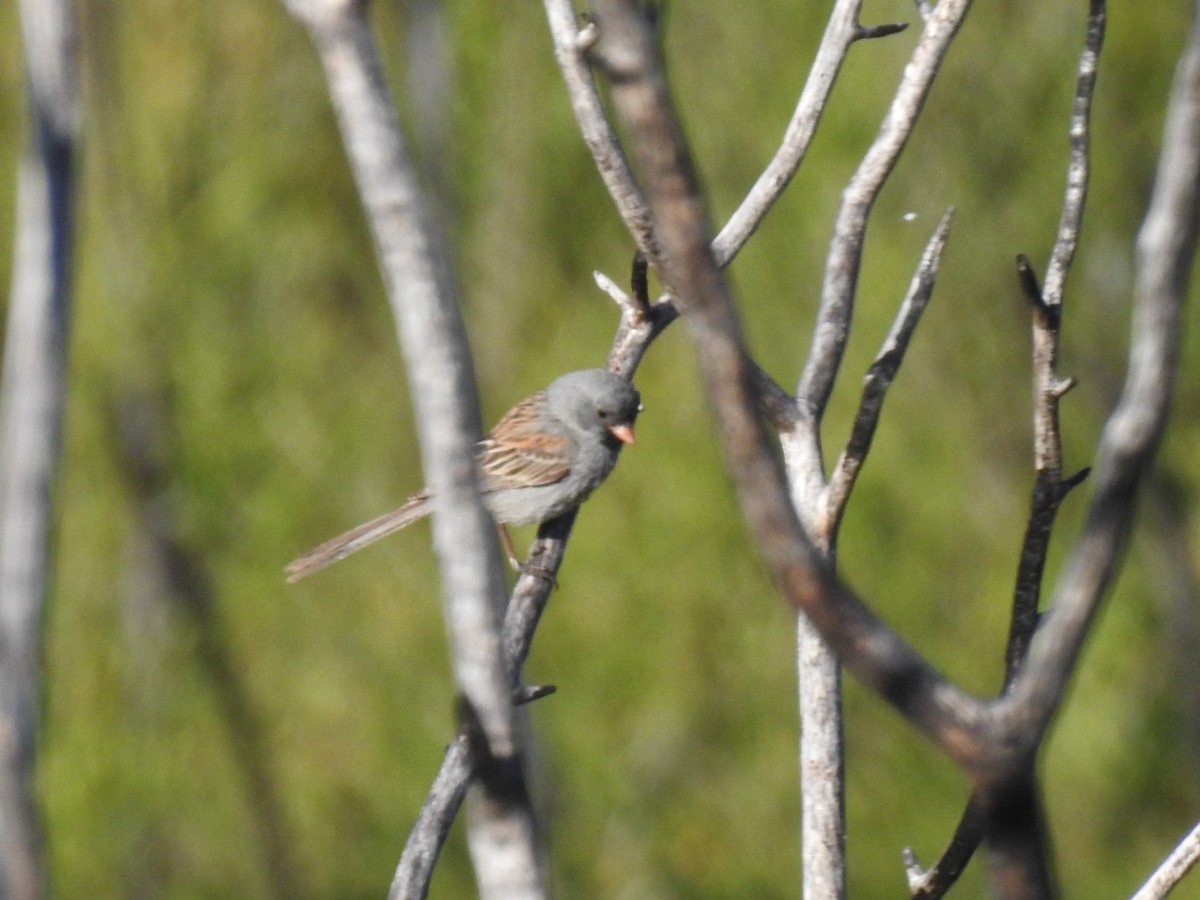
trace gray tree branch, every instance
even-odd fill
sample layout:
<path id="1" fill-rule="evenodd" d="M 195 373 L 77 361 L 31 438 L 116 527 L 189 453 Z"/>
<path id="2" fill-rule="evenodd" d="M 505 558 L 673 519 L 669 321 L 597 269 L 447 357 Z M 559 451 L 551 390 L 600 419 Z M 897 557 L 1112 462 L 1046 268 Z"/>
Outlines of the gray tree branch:
<path id="1" fill-rule="evenodd" d="M 910 136 L 943 59 L 970 6 L 970 0 L 942 0 L 924 20 L 924 28 L 878 135 L 843 192 L 826 263 L 820 307 L 811 350 L 802 374 L 796 396 L 811 408 L 818 423 L 832 390 L 849 333 L 858 276 L 870 210 Z"/>
<path id="2" fill-rule="evenodd" d="M 348 0 L 285 0 L 290 11 L 305 25 L 319 53 L 348 155 L 366 211 L 408 366 L 427 483 L 438 502 L 432 530 L 442 573 L 445 614 L 451 641 L 452 662 L 466 726 L 479 731 L 483 759 L 477 759 L 478 809 L 469 836 L 481 893 L 485 897 L 544 897 L 535 821 L 525 782 L 509 678 L 499 631 L 504 588 L 494 526 L 480 499 L 474 447 L 482 433 L 470 355 L 445 255 L 422 201 L 362 4 Z"/>
<path id="3" fill-rule="evenodd" d="M 1128 536 L 1138 490 L 1152 464 L 1168 416 L 1179 360 L 1182 311 L 1195 251 L 1200 180 L 1200 26 L 1194 6 L 1192 25 L 1171 92 L 1159 166 L 1149 206 L 1137 243 L 1133 327 L 1128 371 L 1121 397 L 1103 429 L 1094 470 L 1095 491 L 1082 532 L 1066 562 L 1041 629 L 1008 694 L 997 703 L 994 720 L 1008 734 L 1024 733 L 1036 743 L 1060 700 L 1089 627 L 1113 577 Z"/>
<path id="4" fill-rule="evenodd" d="M 1032 344 L 1034 383 L 1033 439 L 1035 482 L 1017 571 L 1005 660 L 1004 691 L 1009 687 L 1025 658 L 1036 628 L 1049 543 L 1057 513 L 1067 494 L 1087 476 L 1088 470 L 1063 478 L 1063 452 L 1058 403 L 1074 383 L 1060 378 L 1057 369 L 1064 289 L 1081 231 L 1090 172 L 1090 120 L 1099 58 L 1105 33 L 1106 11 L 1104 0 L 1091 0 L 1084 48 L 1077 67 L 1076 89 L 1069 120 L 1069 155 L 1065 194 L 1045 288 L 1040 288 L 1029 262 L 1023 255 L 1018 261 L 1018 275 L 1032 311 Z M 940 898 L 956 882 L 985 834 L 984 798 L 975 793 L 968 801 L 957 827 L 941 856 L 927 870 L 921 867 L 912 848 L 905 848 L 904 861 L 911 896 L 918 898 Z"/>
<path id="5" fill-rule="evenodd" d="M 1163 900 L 1195 865 L 1200 859 L 1200 824 L 1197 824 L 1179 843 L 1132 897 L 1131 900 Z"/>
<path id="6" fill-rule="evenodd" d="M 18 164 L 12 284 L 4 355 L 0 471 L 0 896 L 21 900 L 43 896 L 47 887 L 33 779 L 39 716 L 41 625 L 48 581 L 53 487 L 59 458 L 67 369 L 67 337 L 70 313 L 70 265 L 73 243 L 74 158 L 78 124 L 74 10 L 64 0 L 22 0 L 20 10 L 29 121 L 28 137 Z"/>
<path id="7" fill-rule="evenodd" d="M 952 687 L 833 577 L 782 498 L 783 482 L 754 413 L 751 368 L 745 354 L 737 317 L 709 244 L 706 213 L 650 34 L 635 3 L 610 0 L 600 5 L 604 65 L 612 78 L 612 99 L 629 132 L 667 263 L 662 275 L 692 331 L 706 388 L 742 508 L 769 568 L 787 597 L 807 614 L 854 671 L 943 747 L 983 789 L 995 884 L 1002 897 L 1049 890 L 1038 791 L 1030 779 L 1033 759 L 1103 590 L 1115 567 L 1138 480 L 1150 461 L 1164 422 L 1178 351 L 1178 317 L 1195 235 L 1195 157 L 1200 150 L 1193 53 L 1189 51 L 1181 70 L 1157 192 L 1139 243 L 1140 276 L 1135 315 L 1135 334 L 1127 392 L 1107 425 L 1100 454 L 1101 485 L 1079 548 L 1068 566 L 1058 608 L 1008 696 L 985 704 Z M 817 334 L 815 354 L 826 357 L 801 384 L 814 388 L 809 402 L 823 404 L 825 380 L 835 375 L 840 336 Z M 834 316 L 828 310 L 822 320 L 836 331 L 847 323 L 844 310 Z M 956 8 L 945 2 L 932 10 L 929 24 Z M 937 31 L 953 30 L 950 22 L 942 19 Z"/>

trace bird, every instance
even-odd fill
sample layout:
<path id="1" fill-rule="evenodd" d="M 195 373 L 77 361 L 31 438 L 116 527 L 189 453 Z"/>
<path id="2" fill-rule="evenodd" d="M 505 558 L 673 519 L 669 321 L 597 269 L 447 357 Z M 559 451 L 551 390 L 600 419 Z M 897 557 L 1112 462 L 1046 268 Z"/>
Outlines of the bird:
<path id="1" fill-rule="evenodd" d="M 581 504 L 614 468 L 622 446 L 635 442 L 634 424 L 642 406 L 639 392 L 628 380 L 605 369 L 597 368 L 568 372 L 511 408 L 478 444 L 476 449 L 483 501 L 497 523 L 510 561 L 520 568 L 504 525 L 540 523 L 561 515 Z M 285 569 L 288 582 L 295 582 L 432 513 L 435 499 L 427 487 L 410 496 L 401 506 L 333 538 L 290 563 Z"/>

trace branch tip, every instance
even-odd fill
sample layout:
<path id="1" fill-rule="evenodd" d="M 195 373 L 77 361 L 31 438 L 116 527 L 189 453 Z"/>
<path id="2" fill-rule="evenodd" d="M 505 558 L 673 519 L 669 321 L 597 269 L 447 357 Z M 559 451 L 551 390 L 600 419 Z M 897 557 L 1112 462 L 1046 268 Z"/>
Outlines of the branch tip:
<path id="1" fill-rule="evenodd" d="M 1084 467 L 1084 468 L 1065 479 L 1060 484 L 1060 496 L 1064 496 L 1088 478 L 1091 473 L 1091 467 Z"/>
<path id="2" fill-rule="evenodd" d="M 864 26 L 856 23 L 852 40 L 867 40 L 887 37 L 902 32 L 908 28 L 908 22 L 894 22 L 871 26 Z"/>
<path id="3" fill-rule="evenodd" d="M 620 307 L 624 308 L 630 304 L 631 300 L 624 290 L 619 287 L 614 281 L 605 274 L 597 270 L 593 271 L 593 278 L 597 286 L 603 291 L 608 294 L 613 301 L 617 303 Z"/>
<path id="4" fill-rule="evenodd" d="M 915 850 L 910 847 L 904 847 L 901 852 L 904 867 L 911 886 L 913 880 L 924 875 L 924 870 L 920 865 Z"/>
<path id="5" fill-rule="evenodd" d="M 585 25 L 577 32 L 574 41 L 575 50 L 584 55 L 592 49 L 600 38 L 600 28 L 593 13 L 586 12 L 581 15 Z"/>
<path id="6" fill-rule="evenodd" d="M 514 706 L 524 705 L 550 695 L 557 691 L 557 686 L 550 684 L 545 685 L 522 685 L 515 688 L 513 693 L 512 701 Z"/>
<path id="7" fill-rule="evenodd" d="M 1023 292 L 1029 302 L 1037 309 L 1045 309 L 1045 304 L 1042 292 L 1035 272 L 1031 262 L 1025 254 L 1019 254 L 1016 260 L 1018 281 Z"/>
<path id="8" fill-rule="evenodd" d="M 1062 397 L 1074 388 L 1078 381 L 1073 377 L 1069 377 L 1064 379 L 1059 379 L 1051 386 L 1050 391 L 1051 395 L 1057 399 Z"/>

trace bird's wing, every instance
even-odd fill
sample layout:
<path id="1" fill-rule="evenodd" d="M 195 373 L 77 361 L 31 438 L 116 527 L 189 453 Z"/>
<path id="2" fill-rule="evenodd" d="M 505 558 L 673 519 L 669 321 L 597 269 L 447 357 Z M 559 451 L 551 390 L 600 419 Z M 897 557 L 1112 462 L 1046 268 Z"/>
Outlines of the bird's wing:
<path id="1" fill-rule="evenodd" d="M 479 463 L 484 489 L 490 491 L 513 488 L 547 485 L 561 480 L 569 473 L 574 450 L 574 441 L 560 430 L 548 430 L 541 413 L 545 408 L 544 391 L 531 396 L 510 410 L 479 445 Z"/>

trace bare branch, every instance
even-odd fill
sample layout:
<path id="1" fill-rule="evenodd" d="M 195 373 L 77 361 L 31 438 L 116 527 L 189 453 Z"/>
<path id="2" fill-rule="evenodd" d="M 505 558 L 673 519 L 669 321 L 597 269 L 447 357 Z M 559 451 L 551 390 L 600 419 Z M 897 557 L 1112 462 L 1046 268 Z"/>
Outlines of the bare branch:
<path id="1" fill-rule="evenodd" d="M 1168 415 L 1178 365 L 1182 310 L 1195 250 L 1200 189 L 1200 20 L 1195 9 L 1188 41 L 1176 73 L 1169 107 L 1159 168 L 1148 211 L 1138 238 L 1134 319 L 1129 368 L 1121 398 L 1103 429 L 1095 471 L 1096 490 L 1082 533 L 1068 559 L 1056 591 L 1053 609 L 1047 614 L 1024 667 L 1018 672 L 1008 696 L 997 702 L 997 721 L 1009 734 L 1025 734 L 1038 741 L 1060 699 L 1094 615 L 1112 579 L 1128 534 L 1138 487 L 1151 465 Z"/>
<path id="2" fill-rule="evenodd" d="M 918 900 L 931 900 L 942 897 L 958 879 L 978 847 L 984 831 L 985 820 L 979 797 L 973 794 L 969 800 L 952 837 L 936 863 L 927 869 L 921 867 L 914 850 L 908 846 L 901 852 L 911 898 Z"/>
<path id="3" fill-rule="evenodd" d="M 835 4 L 809 74 L 779 148 L 742 202 L 713 242 L 714 256 L 721 267 L 727 266 L 757 228 L 802 163 L 841 67 L 855 40 L 868 36 L 858 22 L 863 0 L 839 0 Z M 892 34 L 904 26 L 887 26 Z"/>
<path id="4" fill-rule="evenodd" d="M 442 764 L 411 830 L 388 893 L 388 900 L 423 900 L 427 896 L 435 865 L 451 826 L 460 808 L 474 773 L 475 764 L 468 733 L 461 731 L 447 747 Z"/>
<path id="5" fill-rule="evenodd" d="M 1033 420 L 1035 481 L 1016 579 L 1006 652 L 1003 690 L 1007 690 L 1027 655 L 1038 622 L 1041 588 L 1052 529 L 1061 502 L 1091 471 L 1087 468 L 1065 479 L 1062 475 L 1063 454 L 1058 402 L 1075 382 L 1058 377 L 1057 364 L 1062 318 L 1062 291 L 1079 238 L 1089 178 L 1090 112 L 1105 29 L 1105 5 L 1103 0 L 1092 0 L 1085 43 L 1077 69 L 1075 98 L 1069 121 L 1070 148 L 1066 186 L 1046 291 L 1039 286 L 1032 265 L 1022 254 L 1017 261 L 1018 280 L 1032 310 L 1032 345 L 1034 384 Z M 921 870 L 911 849 L 906 851 L 905 864 L 912 897 L 941 898 L 957 880 L 982 839 L 985 830 L 984 797 L 976 791 L 969 800 L 953 836 L 939 859 L 927 870 Z"/>
<path id="6" fill-rule="evenodd" d="M 1200 858 L 1200 824 L 1197 824 L 1187 836 L 1181 841 L 1133 896 L 1130 900 L 1163 900 L 1186 875 Z"/>
<path id="7" fill-rule="evenodd" d="M 70 264 L 73 246 L 74 158 L 78 125 L 74 6 L 60 0 L 23 0 L 20 5 L 29 127 L 18 165 L 12 278 L 3 363 L 3 400 L 0 412 L 0 646 L 0 870 L 0 896 L 21 900 L 43 896 L 47 887 L 35 793 L 34 770 L 39 721 L 41 626 L 47 591 L 53 487 L 59 459 L 67 370 L 67 334 L 70 315 Z"/>
<path id="8" fill-rule="evenodd" d="M 910 340 L 931 297 L 940 261 L 948 236 L 953 209 L 945 213 L 926 246 L 906 295 L 898 311 L 891 328 L 865 378 L 859 409 L 846 445 L 833 469 L 828 486 L 822 497 L 820 531 L 829 535 L 835 534 L 858 473 L 870 447 L 888 389 L 902 362 Z"/>
<path id="9" fill-rule="evenodd" d="M 924 31 L 910 59 L 881 129 L 844 191 L 827 259 L 820 307 L 812 347 L 799 382 L 798 397 L 810 407 L 816 422 L 820 421 L 832 389 L 848 337 L 867 222 L 871 208 L 908 139 L 948 47 L 970 6 L 970 0 L 941 0 L 926 19 Z"/>
<path id="10" fill-rule="evenodd" d="M 1048 306 L 1057 307 L 1062 303 L 1065 284 L 1078 242 L 1087 194 L 1090 166 L 1090 114 L 1096 81 L 1098 60 L 1102 48 L 1106 24 L 1105 0 L 1090 0 L 1085 46 L 1078 65 L 1076 86 L 1069 126 L 1069 156 L 1067 186 L 1055 245 L 1046 273 L 1043 300 Z"/>
<path id="11" fill-rule="evenodd" d="M 907 29 L 907 23 L 888 23 L 874 26 L 865 26 L 859 25 L 854 36 L 856 40 L 870 40 L 882 38 L 897 34 Z"/>
<path id="12" fill-rule="evenodd" d="M 629 129 L 668 263 L 663 278 L 673 296 L 687 300 L 683 311 L 695 340 L 704 381 L 742 509 L 770 571 L 789 601 L 805 612 L 856 675 L 879 692 L 964 765 L 972 763 L 981 751 L 981 704 L 945 681 L 928 663 L 833 578 L 828 566 L 805 536 L 755 410 L 751 374 L 733 307 L 708 241 L 708 226 L 694 175 L 655 55 L 654 47 L 636 8 L 627 0 L 606 0 L 600 7 L 606 58 L 619 74 L 612 87 L 613 101 Z"/>
<path id="13" fill-rule="evenodd" d="M 524 786 L 518 730 L 500 632 L 504 585 L 494 527 L 479 495 L 474 446 L 482 433 L 473 373 L 465 333 L 446 260 L 422 201 L 362 4 L 351 0 L 284 0 L 290 10 L 308 29 L 323 65 L 346 148 L 371 227 L 409 370 L 428 487 L 440 499 L 433 520 L 434 541 L 441 565 L 445 614 L 450 634 L 454 675 L 463 700 L 462 714 L 466 728 L 482 750 L 475 756 L 480 812 L 469 834 L 481 893 L 490 897 L 515 888 L 528 897 L 544 896 L 532 808 Z"/>
<path id="14" fill-rule="evenodd" d="M 649 296 L 648 273 L 648 264 L 645 256 L 640 250 L 635 253 L 631 268 L 631 290 L 636 304 L 643 317 L 649 317 L 651 302 Z"/>
<path id="15" fill-rule="evenodd" d="M 556 55 L 580 130 L 608 191 L 639 249 L 654 266 L 658 267 L 660 254 L 650 213 L 606 113 L 591 73 L 587 55 L 597 39 L 597 26 L 591 22 L 581 31 L 577 24 L 575 10 L 571 0 L 543 0 Z"/>
<path id="16" fill-rule="evenodd" d="M 389 893 L 389 900 L 417 900 L 426 896 L 435 863 L 477 767 L 482 751 L 471 739 L 470 730 L 464 726 L 450 745 L 416 822 L 411 830 Z M 512 682 L 519 691 L 520 671 L 530 650 L 533 636 L 552 589 L 577 512 L 572 510 L 558 518 L 542 524 L 513 591 L 506 612 L 503 631 L 504 651 Z"/>
<path id="17" fill-rule="evenodd" d="M 801 731 L 800 739 L 804 897 L 845 896 L 844 754 L 841 723 L 840 660 L 803 613 L 797 621 L 797 648 Z M 822 485 L 818 433 L 812 420 L 799 420 L 795 435 L 785 435 L 783 441 L 792 489 L 792 498 L 816 547 L 832 565 L 839 524 L 854 480 L 868 450 L 881 410 L 886 391 L 900 364 L 910 338 L 932 292 L 934 277 L 948 233 L 950 214 L 948 210 L 928 244 L 907 295 L 881 351 L 867 377 L 860 409 L 849 441 L 838 462 L 828 485 Z"/>

